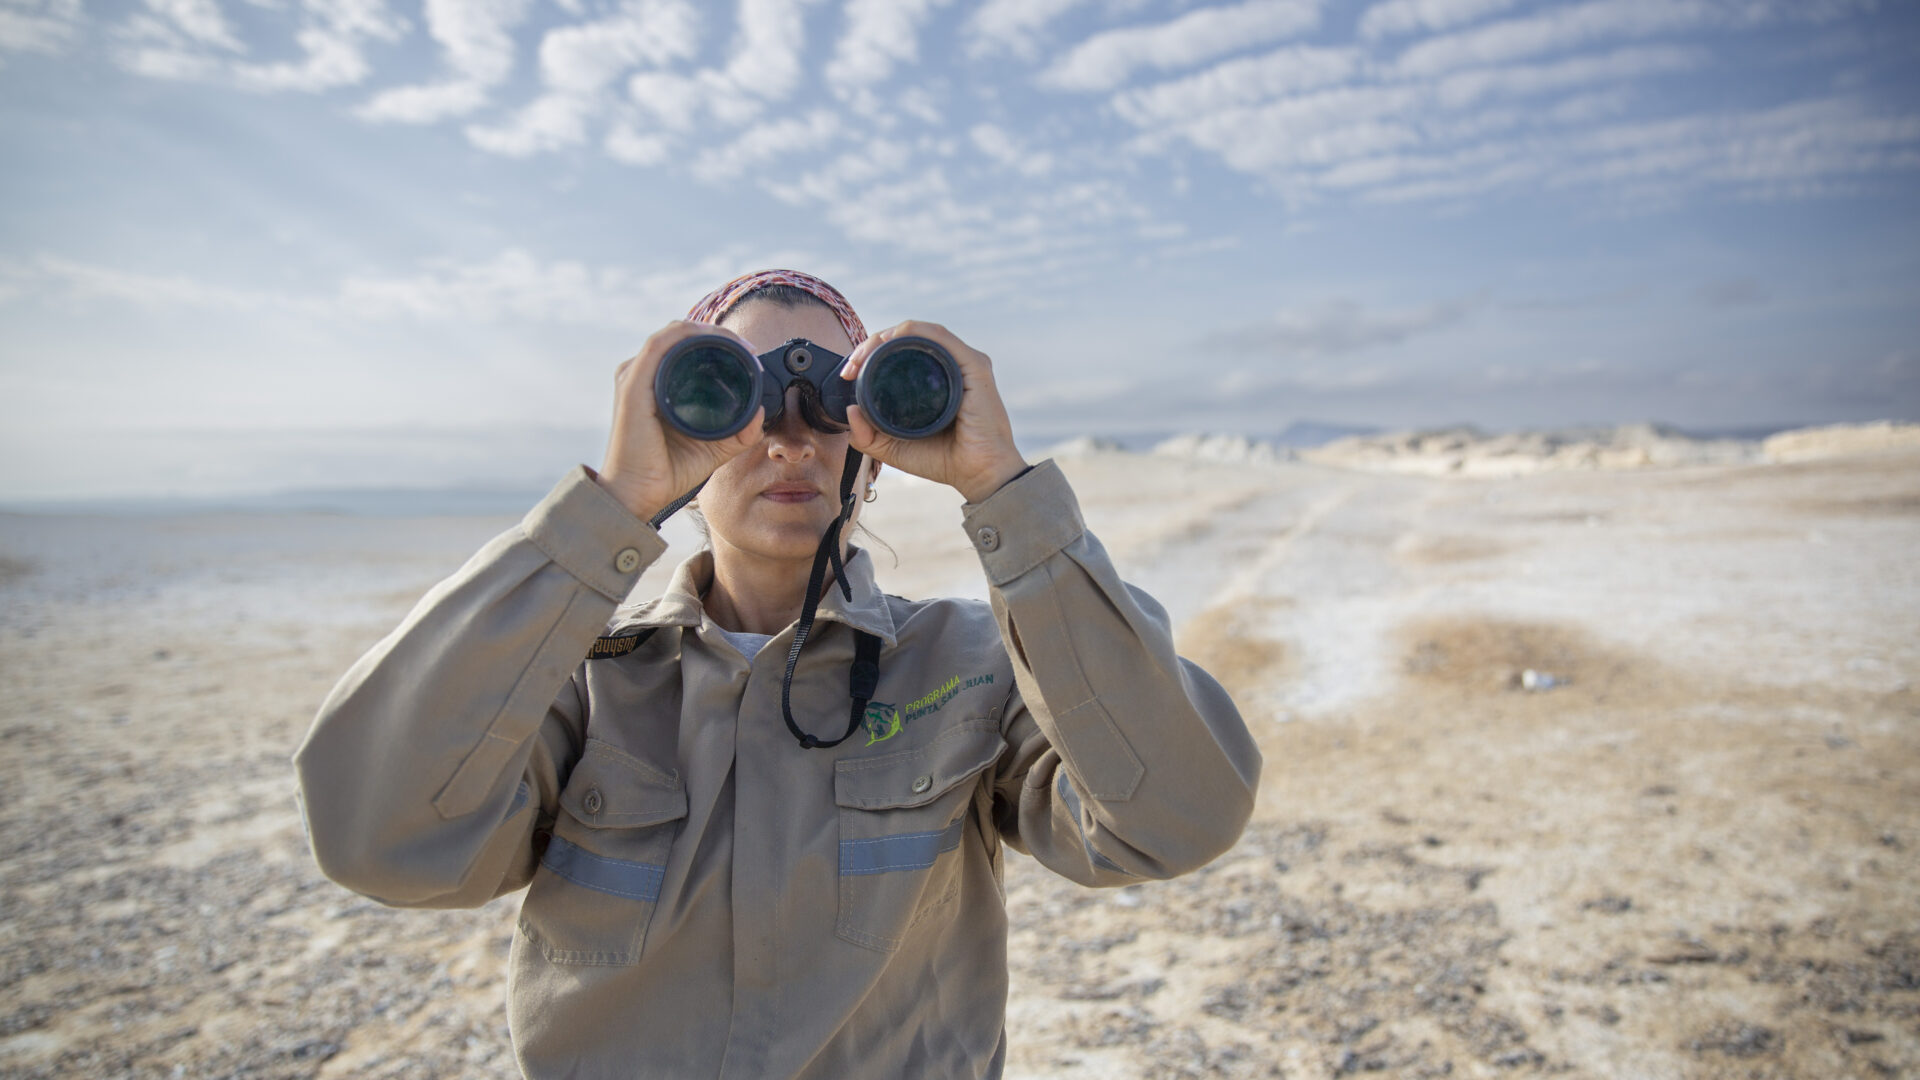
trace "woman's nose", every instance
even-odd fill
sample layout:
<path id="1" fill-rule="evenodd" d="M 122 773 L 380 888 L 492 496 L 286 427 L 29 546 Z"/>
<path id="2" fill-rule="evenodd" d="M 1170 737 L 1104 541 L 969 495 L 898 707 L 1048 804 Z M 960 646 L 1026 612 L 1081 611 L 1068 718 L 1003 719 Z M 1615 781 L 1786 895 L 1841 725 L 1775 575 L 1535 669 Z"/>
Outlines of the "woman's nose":
<path id="1" fill-rule="evenodd" d="M 816 452 L 815 431 L 805 420 L 800 403 L 800 391 L 796 386 L 786 389 L 783 409 L 780 417 L 766 428 L 770 455 L 788 461 L 804 461 Z"/>

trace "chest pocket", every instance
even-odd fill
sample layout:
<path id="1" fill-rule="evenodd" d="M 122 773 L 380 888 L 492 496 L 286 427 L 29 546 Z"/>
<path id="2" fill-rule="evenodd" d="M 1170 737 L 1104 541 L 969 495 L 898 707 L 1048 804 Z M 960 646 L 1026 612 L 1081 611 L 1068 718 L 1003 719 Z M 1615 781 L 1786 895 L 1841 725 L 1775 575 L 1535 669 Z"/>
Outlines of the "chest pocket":
<path id="1" fill-rule="evenodd" d="M 980 777 L 1005 748 L 993 719 L 973 719 L 950 728 L 925 748 L 894 754 L 845 760 L 836 763 L 835 792 L 840 828 L 838 937 L 883 952 L 897 951 L 914 925 L 949 907 L 959 894 L 968 812 Z"/>
<path id="2" fill-rule="evenodd" d="M 689 810 L 685 791 L 677 775 L 666 773 L 591 736 L 562 793 L 554 831 L 521 909 L 520 928 L 548 961 L 559 964 L 629 965 L 639 961 L 647 926 L 658 904 L 672 843 Z"/>

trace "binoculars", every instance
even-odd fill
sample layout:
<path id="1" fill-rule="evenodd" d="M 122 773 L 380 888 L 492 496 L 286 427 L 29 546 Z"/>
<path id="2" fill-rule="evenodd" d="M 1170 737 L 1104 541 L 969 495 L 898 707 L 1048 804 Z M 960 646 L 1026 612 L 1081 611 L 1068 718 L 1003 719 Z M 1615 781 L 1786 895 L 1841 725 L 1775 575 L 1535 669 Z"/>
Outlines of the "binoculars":
<path id="1" fill-rule="evenodd" d="M 900 337 L 885 342 L 873 352 L 853 382 L 839 377 L 847 358 L 799 337 L 756 357 L 731 337 L 701 334 L 676 343 L 663 358 L 656 373 L 654 389 L 659 414 L 671 427 L 695 439 L 709 441 L 730 437 L 746 427 L 758 407 L 766 408 L 765 422 L 772 425 L 784 410 L 786 388 L 797 383 L 802 387 L 800 406 L 809 425 L 823 431 L 845 431 L 848 405 L 857 404 L 878 430 L 897 438 L 919 439 L 942 432 L 956 416 L 963 388 L 958 367 L 946 348 L 922 337 Z"/>

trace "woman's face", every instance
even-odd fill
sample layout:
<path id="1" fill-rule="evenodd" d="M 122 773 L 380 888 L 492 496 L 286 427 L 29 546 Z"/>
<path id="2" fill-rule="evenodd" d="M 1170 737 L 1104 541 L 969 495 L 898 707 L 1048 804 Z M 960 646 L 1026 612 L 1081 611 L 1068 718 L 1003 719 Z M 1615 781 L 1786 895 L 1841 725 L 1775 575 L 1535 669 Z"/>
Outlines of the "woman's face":
<path id="1" fill-rule="evenodd" d="M 698 497 L 718 557 L 740 554 L 782 560 L 811 561 L 823 533 L 838 512 L 838 488 L 848 446 L 848 435 L 824 433 L 807 425 L 798 406 L 799 389 L 789 387 L 782 416 L 766 428 L 762 441 L 715 471 Z M 823 306 L 811 304 L 790 308 L 768 301 L 747 300 L 730 311 L 720 324 L 745 338 L 758 355 L 795 338 L 804 338 L 844 356 L 854 347 L 835 315 Z M 862 489 L 864 478 L 854 486 L 857 495 Z"/>

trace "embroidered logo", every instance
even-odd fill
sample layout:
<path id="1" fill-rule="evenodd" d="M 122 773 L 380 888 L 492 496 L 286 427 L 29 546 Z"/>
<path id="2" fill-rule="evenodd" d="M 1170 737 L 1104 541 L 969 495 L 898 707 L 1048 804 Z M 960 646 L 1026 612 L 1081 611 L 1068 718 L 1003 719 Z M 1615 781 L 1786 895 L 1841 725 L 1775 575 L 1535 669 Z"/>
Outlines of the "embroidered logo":
<path id="1" fill-rule="evenodd" d="M 898 710 L 888 703 L 873 702 L 868 705 L 862 723 L 869 736 L 866 745 L 870 745 L 890 738 L 899 732 L 904 725 L 903 721 Z"/>
<path id="2" fill-rule="evenodd" d="M 908 723 L 937 711 L 963 690 L 994 683 L 992 672 L 963 679 L 953 676 L 940 686 L 901 708 L 888 703 L 870 702 L 861 724 L 869 736 L 866 746 L 892 738 L 902 730 Z"/>

